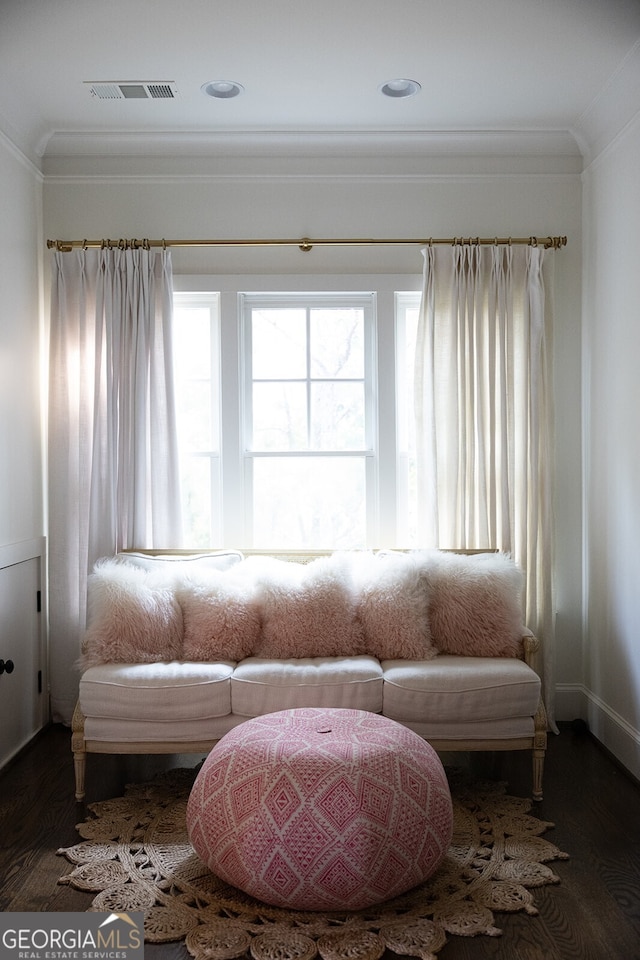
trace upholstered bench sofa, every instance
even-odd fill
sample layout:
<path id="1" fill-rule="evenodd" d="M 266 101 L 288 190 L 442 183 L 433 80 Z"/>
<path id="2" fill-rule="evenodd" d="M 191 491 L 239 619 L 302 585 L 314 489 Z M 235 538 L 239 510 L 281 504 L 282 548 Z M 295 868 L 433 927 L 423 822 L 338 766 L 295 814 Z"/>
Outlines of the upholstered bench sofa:
<path id="1" fill-rule="evenodd" d="M 505 554 L 432 551 L 274 555 L 231 551 L 194 555 L 179 553 L 127 553 L 99 561 L 88 580 L 88 622 L 80 662 L 79 696 L 71 730 L 78 800 L 84 798 L 86 753 L 207 753 L 225 733 L 248 719 L 289 708 L 306 707 L 352 708 L 381 714 L 415 731 L 439 751 L 532 750 L 534 798 L 541 799 L 547 724 L 538 673 L 534 670 L 539 642 L 523 624 L 521 602 L 522 572 Z"/>

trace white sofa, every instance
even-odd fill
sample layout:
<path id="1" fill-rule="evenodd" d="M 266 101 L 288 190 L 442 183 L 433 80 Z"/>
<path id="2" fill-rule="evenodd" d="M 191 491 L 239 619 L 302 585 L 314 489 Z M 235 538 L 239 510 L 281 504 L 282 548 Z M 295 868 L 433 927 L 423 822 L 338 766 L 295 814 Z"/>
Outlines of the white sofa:
<path id="1" fill-rule="evenodd" d="M 71 730 L 78 801 L 84 797 L 86 753 L 207 753 L 227 731 L 250 718 L 283 709 L 308 706 L 363 709 L 382 714 L 416 731 L 439 751 L 532 750 L 534 799 L 541 799 L 547 724 L 539 676 L 534 667 L 540 642 L 522 624 L 520 593 L 522 573 L 505 555 L 432 551 L 375 554 L 365 553 L 246 555 L 234 551 L 194 556 L 177 552 L 162 555 L 150 552 L 124 554 L 99 563 L 89 579 L 89 618 L 80 665 L 79 696 Z"/>

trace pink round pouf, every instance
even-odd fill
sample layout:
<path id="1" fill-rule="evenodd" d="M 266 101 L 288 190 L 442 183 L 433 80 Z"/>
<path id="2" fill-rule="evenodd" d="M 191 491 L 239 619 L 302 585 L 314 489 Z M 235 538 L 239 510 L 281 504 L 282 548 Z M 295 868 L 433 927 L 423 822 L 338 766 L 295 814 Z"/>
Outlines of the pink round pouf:
<path id="1" fill-rule="evenodd" d="M 248 720 L 225 735 L 209 754 L 194 783 L 187 806 L 187 833 L 196 852 L 211 871 L 230 884 L 268 904 L 301 910 L 360 909 L 399 895 L 429 877 L 443 860 L 452 837 L 452 802 L 446 776 L 437 754 L 421 737 L 399 723 L 362 710 L 305 708 L 287 710 Z"/>

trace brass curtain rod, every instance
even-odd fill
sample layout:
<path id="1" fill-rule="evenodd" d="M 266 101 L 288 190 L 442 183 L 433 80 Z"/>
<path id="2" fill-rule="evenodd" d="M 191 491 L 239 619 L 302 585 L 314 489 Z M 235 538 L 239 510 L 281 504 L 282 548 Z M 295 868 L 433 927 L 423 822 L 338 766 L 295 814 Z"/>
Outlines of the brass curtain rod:
<path id="1" fill-rule="evenodd" d="M 525 238 L 484 238 L 476 237 L 389 239 L 250 239 L 190 240 L 107 239 L 99 240 L 47 240 L 47 247 L 62 252 L 70 252 L 73 248 L 148 249 L 155 247 L 193 247 L 275 246 L 297 246 L 302 252 L 309 252 L 316 246 L 398 245 L 478 245 L 523 245 L 540 246 L 545 248 L 560 249 L 566 245 L 568 237 L 556 236 L 538 237 L 532 236 Z"/>

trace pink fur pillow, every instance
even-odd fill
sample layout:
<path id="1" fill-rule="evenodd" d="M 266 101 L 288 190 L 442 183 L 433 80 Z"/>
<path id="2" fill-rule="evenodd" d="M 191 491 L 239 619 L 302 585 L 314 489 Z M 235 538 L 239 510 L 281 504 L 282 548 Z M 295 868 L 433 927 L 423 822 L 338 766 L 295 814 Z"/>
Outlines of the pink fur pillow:
<path id="1" fill-rule="evenodd" d="M 430 607 L 430 620 L 433 643 L 441 653 L 470 656 L 515 657 L 520 655 L 523 630 L 523 618 L 521 597 L 524 577 L 521 570 L 506 554 L 491 554 L 463 555 L 434 551 L 422 556 L 431 577 L 432 587 Z"/>
<path id="2" fill-rule="evenodd" d="M 83 640 L 80 664 L 82 670 L 101 663 L 112 662 L 132 663 L 176 660 L 182 657 L 183 629 L 182 611 L 171 586 L 165 578 L 128 564 L 112 560 L 97 562 L 88 580 L 88 626 Z"/>
<path id="3" fill-rule="evenodd" d="M 259 657 L 280 659 L 358 655 L 364 652 L 362 628 L 358 620 L 354 591 L 347 567 L 334 557 L 320 557 L 306 564 L 276 560 L 272 558 L 249 558 L 242 562 L 253 570 L 258 584 L 262 617 L 262 639 L 255 654 Z"/>
<path id="4" fill-rule="evenodd" d="M 249 580 L 235 577 L 233 569 L 225 572 L 211 571 L 196 578 L 189 578 L 178 588 L 177 595 L 184 614 L 184 659 L 192 661 L 238 661 L 250 655 L 256 648 L 260 634 L 260 613 L 254 586 Z"/>
<path id="5" fill-rule="evenodd" d="M 429 617 L 430 583 L 427 571 L 412 555 L 400 553 L 363 554 L 353 553 L 351 559 L 358 590 L 358 616 L 363 626 L 367 653 L 380 659 L 430 659 L 438 653 L 432 644 Z"/>

